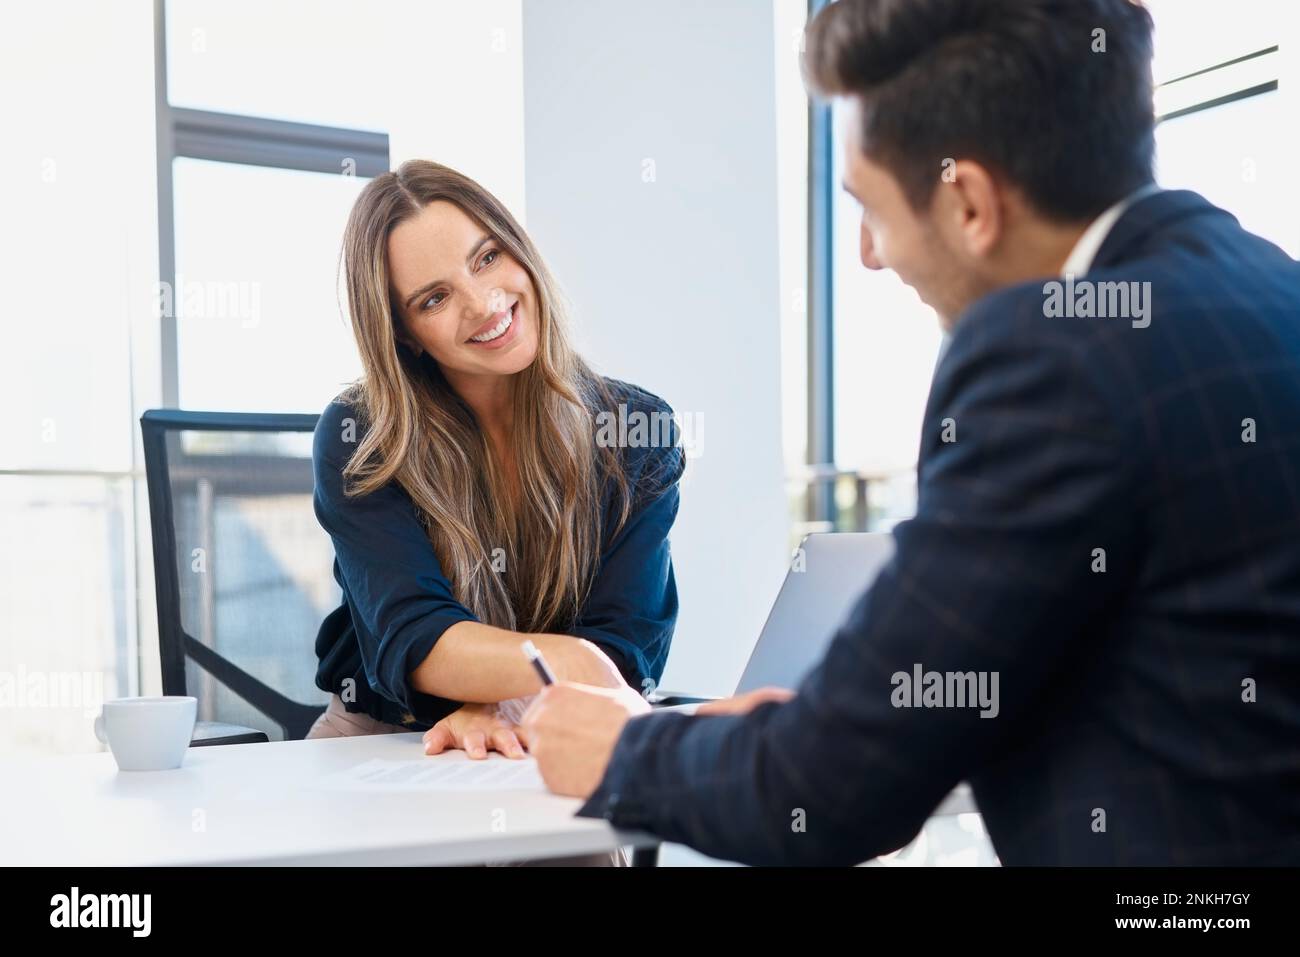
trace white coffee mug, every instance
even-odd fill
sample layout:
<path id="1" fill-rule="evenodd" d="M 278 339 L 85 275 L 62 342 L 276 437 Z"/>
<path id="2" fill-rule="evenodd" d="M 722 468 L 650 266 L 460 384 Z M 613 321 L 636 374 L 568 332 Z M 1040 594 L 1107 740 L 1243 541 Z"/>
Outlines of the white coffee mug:
<path id="1" fill-rule="evenodd" d="M 113 699 L 104 704 L 102 714 L 95 719 L 94 731 L 99 740 L 109 745 L 119 769 L 125 771 L 164 770 L 179 768 L 191 740 L 196 721 L 197 699 L 189 696 L 164 696 Z"/>

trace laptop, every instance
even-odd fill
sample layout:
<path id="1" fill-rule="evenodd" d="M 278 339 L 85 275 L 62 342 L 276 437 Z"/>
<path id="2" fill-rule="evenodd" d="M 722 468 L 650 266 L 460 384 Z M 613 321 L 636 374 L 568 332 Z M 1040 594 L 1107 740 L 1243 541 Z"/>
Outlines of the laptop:
<path id="1" fill-rule="evenodd" d="M 735 690 L 737 695 L 769 685 L 794 689 L 822 659 L 839 627 L 859 597 L 870 588 L 879 572 L 894 554 L 893 535 L 881 533 L 816 533 L 806 536 L 801 543 Z M 652 702 L 658 710 L 693 711 L 702 700 L 676 695 L 667 695 Z"/>

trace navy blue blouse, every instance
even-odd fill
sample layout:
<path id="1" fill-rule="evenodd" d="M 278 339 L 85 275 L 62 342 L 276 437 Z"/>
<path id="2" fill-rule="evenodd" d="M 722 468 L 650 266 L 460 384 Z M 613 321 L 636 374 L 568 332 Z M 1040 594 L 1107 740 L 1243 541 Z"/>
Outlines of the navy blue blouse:
<path id="1" fill-rule="evenodd" d="M 366 713 L 378 720 L 423 730 L 458 708 L 462 703 L 422 693 L 409 685 L 408 677 L 450 625 L 476 617 L 455 598 L 455 589 L 443 571 L 412 501 L 396 482 L 360 498 L 345 496 L 342 472 L 366 428 L 356 408 L 338 398 L 322 413 L 314 435 L 315 512 L 335 547 L 334 574 L 343 591 L 343 604 L 324 619 L 316 640 L 318 687 L 341 696 L 348 711 Z M 625 433 L 634 439 L 620 447 L 632 494 L 632 512 L 614 535 L 619 503 L 608 489 L 602 502 L 604 541 L 597 571 L 586 601 L 566 633 L 592 641 L 611 657 L 631 686 L 640 690 L 646 677 L 658 683 L 666 661 L 679 606 L 667 537 L 680 504 L 677 483 L 685 463 L 675 427 L 667 438 L 653 429 L 642 432 L 659 444 L 642 443 L 634 429 Z M 671 415 L 671 408 L 656 396 L 617 380 L 606 379 L 613 399 L 635 426 L 633 413 Z"/>

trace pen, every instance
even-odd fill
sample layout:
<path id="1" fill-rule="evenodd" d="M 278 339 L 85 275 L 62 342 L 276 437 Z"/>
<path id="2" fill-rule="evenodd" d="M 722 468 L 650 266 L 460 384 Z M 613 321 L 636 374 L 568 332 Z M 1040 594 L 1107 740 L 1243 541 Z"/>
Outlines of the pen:
<path id="1" fill-rule="evenodd" d="M 521 648 L 541 679 L 543 685 L 552 685 L 556 683 L 555 677 L 542 654 L 531 640 L 526 640 L 522 644 Z"/>

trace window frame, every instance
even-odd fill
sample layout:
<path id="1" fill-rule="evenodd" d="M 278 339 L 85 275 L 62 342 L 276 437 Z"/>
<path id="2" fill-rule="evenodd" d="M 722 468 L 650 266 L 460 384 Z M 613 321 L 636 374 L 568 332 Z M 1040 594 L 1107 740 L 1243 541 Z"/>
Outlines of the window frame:
<path id="1" fill-rule="evenodd" d="M 158 243 L 160 288 L 174 288 L 176 278 L 174 160 L 180 157 L 251 166 L 373 177 L 390 170 L 389 134 L 175 106 L 169 102 L 166 0 L 154 1 L 155 98 L 157 149 Z M 165 312 L 160 317 L 161 396 L 164 408 L 179 408 L 179 339 L 176 317 Z"/>

